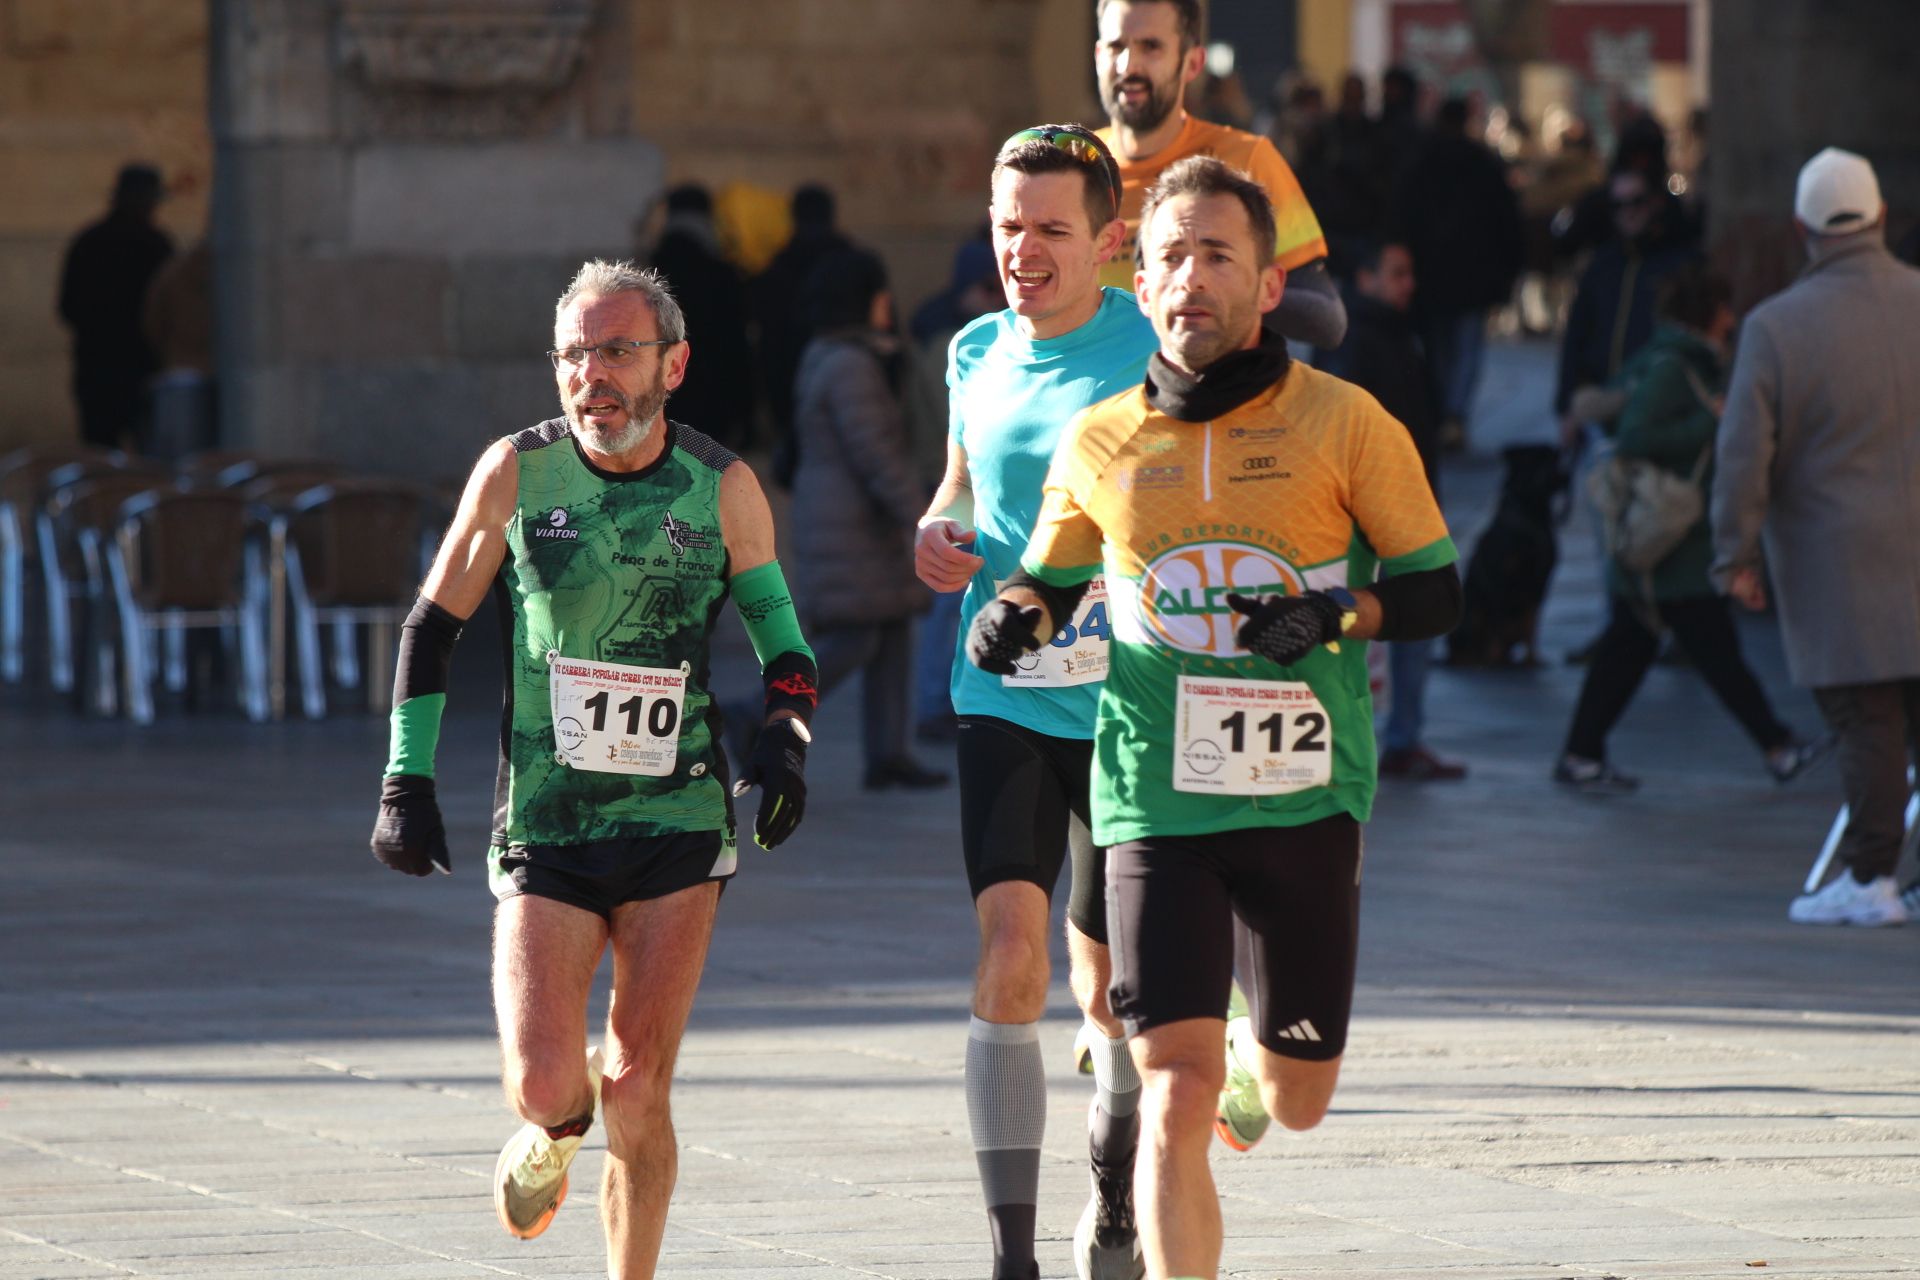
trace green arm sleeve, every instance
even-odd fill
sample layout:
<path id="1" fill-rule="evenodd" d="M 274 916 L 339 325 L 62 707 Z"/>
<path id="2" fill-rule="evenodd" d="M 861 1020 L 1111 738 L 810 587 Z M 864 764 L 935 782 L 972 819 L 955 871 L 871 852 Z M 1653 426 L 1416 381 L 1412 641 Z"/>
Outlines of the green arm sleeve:
<path id="1" fill-rule="evenodd" d="M 390 717 L 390 754 L 384 777 L 412 775 L 430 778 L 434 776 L 434 758 L 446 696 L 443 692 L 411 696 L 392 710 Z"/>
<path id="2" fill-rule="evenodd" d="M 737 575 L 730 580 L 730 590 L 757 657 L 763 668 L 783 652 L 803 653 L 811 662 L 815 656 L 803 639 L 791 596 L 778 561 L 774 560 Z"/>
<path id="3" fill-rule="evenodd" d="M 424 597 L 417 599 L 401 630 L 390 721 L 390 755 L 384 776 L 434 777 L 434 758 L 445 701 L 451 655 L 464 621 Z"/>

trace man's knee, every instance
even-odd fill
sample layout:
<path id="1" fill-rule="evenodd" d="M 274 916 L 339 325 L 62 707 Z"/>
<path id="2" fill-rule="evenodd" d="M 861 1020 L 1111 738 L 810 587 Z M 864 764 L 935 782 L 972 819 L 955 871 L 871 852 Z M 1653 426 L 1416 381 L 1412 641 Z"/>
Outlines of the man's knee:
<path id="1" fill-rule="evenodd" d="M 1256 1074 L 1264 1108 L 1272 1119 L 1288 1130 L 1305 1131 L 1314 1128 L 1326 1117 L 1337 1084 L 1341 1058 L 1318 1062 L 1282 1058 L 1269 1053 Z"/>
<path id="2" fill-rule="evenodd" d="M 1019 888 L 995 886 L 979 899 L 981 949 L 976 992 L 976 1011 L 991 1021 L 1018 1022 L 1036 1020 L 1043 1011 L 1051 975 L 1046 933 L 1045 897 L 1036 887 L 1021 884 Z"/>
<path id="3" fill-rule="evenodd" d="M 544 1126 L 555 1126 L 577 1117 L 589 1109 L 591 1096 L 586 1074 L 584 1049 L 576 1048 L 569 1052 L 542 1050 L 509 1056 L 503 1072 L 503 1084 L 510 1106 L 525 1120 Z"/>
<path id="4" fill-rule="evenodd" d="M 619 1074 L 603 1077 L 601 1093 L 601 1110 L 608 1150 L 615 1158 L 628 1159 L 663 1140 L 672 1141 L 670 1098 L 671 1072 L 658 1070 L 643 1064 L 636 1064 Z"/>
<path id="5" fill-rule="evenodd" d="M 1318 1126 L 1326 1115 L 1330 1102 L 1329 1098 L 1304 1096 L 1304 1091 L 1298 1090 L 1289 1091 L 1276 1081 L 1262 1079 L 1259 1083 L 1263 1104 L 1270 1117 L 1284 1128 L 1295 1132 L 1310 1130 Z"/>
<path id="6" fill-rule="evenodd" d="M 1168 1139 L 1208 1132 L 1225 1079 L 1222 1023 L 1214 1019 L 1192 1019 L 1146 1030 L 1132 1039 L 1130 1047 L 1143 1083 L 1142 1109 L 1151 1124 Z"/>
<path id="7" fill-rule="evenodd" d="M 1164 1068 L 1143 1070 L 1142 1108 L 1162 1131 L 1171 1134 L 1206 1132 L 1217 1108 L 1218 1096 L 1224 1080 L 1224 1069 L 1197 1062 L 1183 1062 Z"/>
<path id="8" fill-rule="evenodd" d="M 1049 960 L 1044 945 L 1035 946 L 1023 939 L 1009 937 L 996 941 L 985 941 L 980 962 L 976 1001 L 980 1013 L 991 1021 L 1023 1022 L 1037 1019 L 1043 1011 L 1050 978 Z"/>

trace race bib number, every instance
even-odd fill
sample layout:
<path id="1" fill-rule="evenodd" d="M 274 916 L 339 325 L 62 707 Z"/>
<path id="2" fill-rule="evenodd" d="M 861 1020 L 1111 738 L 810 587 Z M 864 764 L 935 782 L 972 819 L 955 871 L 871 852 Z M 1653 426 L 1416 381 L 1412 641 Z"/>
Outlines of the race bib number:
<path id="1" fill-rule="evenodd" d="M 1019 657 L 1014 674 L 1002 676 L 1003 686 L 1025 688 L 1063 688 L 1104 681 L 1109 667 L 1109 636 L 1108 601 L 1102 576 L 1094 576 L 1074 618 L 1037 651 Z M 997 592 L 1005 583 L 996 583 Z"/>
<path id="2" fill-rule="evenodd" d="M 1248 796 L 1281 795 L 1330 784 L 1332 773 L 1332 727 L 1327 711 L 1305 682 L 1179 676 L 1172 781 L 1176 791 Z"/>
<path id="3" fill-rule="evenodd" d="M 674 772 L 688 668 L 653 668 L 579 659 L 549 653 L 551 708 L 557 762 L 586 771 L 669 777 Z"/>

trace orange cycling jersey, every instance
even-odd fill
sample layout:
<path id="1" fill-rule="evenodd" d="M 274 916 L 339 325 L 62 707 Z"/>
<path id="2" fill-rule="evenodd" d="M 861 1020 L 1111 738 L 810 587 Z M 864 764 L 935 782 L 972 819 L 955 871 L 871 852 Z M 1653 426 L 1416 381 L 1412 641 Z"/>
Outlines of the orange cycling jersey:
<path id="1" fill-rule="evenodd" d="M 1150 158 L 1128 162 L 1118 151 L 1111 126 L 1097 132 L 1114 154 L 1122 180 L 1121 217 L 1126 221 L 1127 235 L 1119 254 L 1101 268 L 1101 284 L 1132 290 L 1139 217 L 1146 191 L 1165 170 L 1179 160 L 1198 155 L 1213 156 L 1249 175 L 1266 189 L 1275 209 L 1276 241 L 1275 262 L 1290 271 L 1329 254 L 1322 229 L 1291 168 L 1267 138 L 1189 116 L 1174 141 Z"/>

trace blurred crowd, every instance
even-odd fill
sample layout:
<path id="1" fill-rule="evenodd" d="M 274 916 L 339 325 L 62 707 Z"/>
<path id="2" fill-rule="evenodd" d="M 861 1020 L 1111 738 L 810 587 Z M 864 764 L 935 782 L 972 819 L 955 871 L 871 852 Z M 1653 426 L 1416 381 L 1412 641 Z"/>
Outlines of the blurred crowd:
<path id="1" fill-rule="evenodd" d="M 1779 719 L 1739 650 L 1709 524 L 1729 381 L 1740 383 L 1731 288 L 1705 261 L 1708 114 L 1696 109 L 1677 139 L 1645 109 L 1621 102 L 1601 126 L 1559 110 L 1537 128 L 1474 95 L 1447 95 L 1397 65 L 1373 83 L 1349 73 L 1331 96 L 1311 80 L 1290 77 L 1257 109 L 1231 75 L 1204 74 L 1186 88 L 1191 113 L 1265 134 L 1289 163 L 1320 225 L 1349 316 L 1344 342 L 1311 358 L 1374 393 L 1410 430 L 1438 490 L 1441 458 L 1472 443 L 1472 410 L 1490 333 L 1557 342 L 1550 424 L 1540 444 L 1507 450 L 1507 482 L 1468 559 L 1466 621 L 1448 645 L 1452 664 L 1503 666 L 1537 661 L 1536 630 L 1569 501 L 1586 494 L 1609 566 L 1610 620 L 1572 659 L 1591 667 L 1555 778 L 1582 791 L 1629 790 L 1636 784 L 1606 758 L 1605 739 L 1663 644 L 1696 667 L 1754 741 L 1773 777 L 1792 778 L 1815 761 L 1832 739 L 1798 734 Z M 882 261 L 838 225 L 834 193 L 813 183 L 784 195 L 746 184 L 669 190 L 637 231 L 636 255 L 664 273 L 681 301 L 697 349 L 670 411 L 735 451 L 757 455 L 774 484 L 791 492 L 797 563 L 821 569 L 796 584 L 828 687 L 864 668 L 867 779 L 871 785 L 934 786 L 946 779 L 913 759 L 911 738 L 947 739 L 955 726 L 947 689 L 960 597 L 930 594 L 913 578 L 909 535 L 947 459 L 946 345 L 964 324 L 1006 305 L 986 225 L 953 246 L 948 281 L 935 295 L 898 307 Z M 74 390 L 85 443 L 172 459 L 214 444 L 210 253 L 203 242 L 180 254 L 153 220 L 165 188 L 156 169 L 133 163 L 117 176 L 106 215 L 75 237 L 63 266 L 57 310 L 73 334 Z M 1650 461 L 1702 498 L 1657 563 L 1623 564 L 1608 503 L 1627 503 L 1627 460 Z M 1422 780 L 1458 779 L 1467 770 L 1424 746 L 1421 704 L 1427 654 L 1394 652 L 1390 685 L 1404 691 L 1385 727 L 1382 773 Z M 869 590 L 836 593 L 835 569 L 856 563 Z M 1796 211 L 1814 270 L 1828 241 Z M 1883 254 L 1920 260 L 1920 230 Z M 1819 180 L 1857 197 L 1844 164 Z M 1845 755 L 1844 715 L 1827 715 Z"/>

